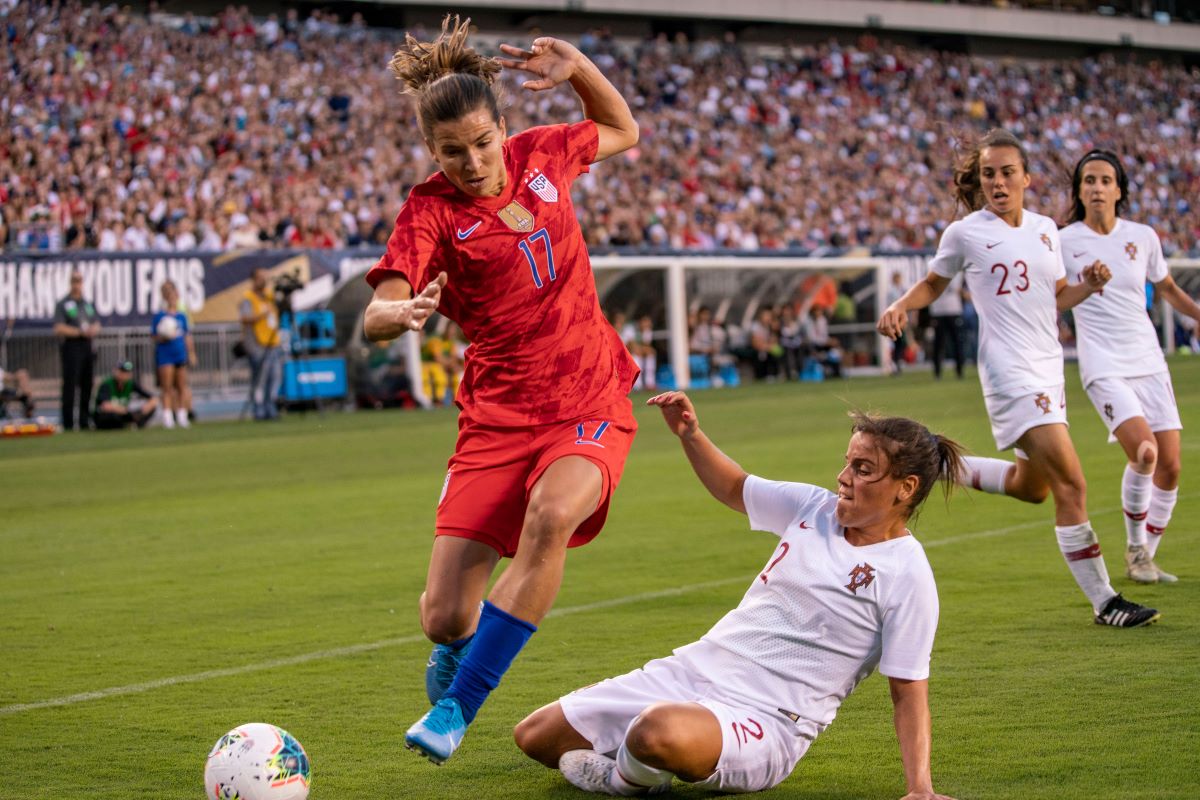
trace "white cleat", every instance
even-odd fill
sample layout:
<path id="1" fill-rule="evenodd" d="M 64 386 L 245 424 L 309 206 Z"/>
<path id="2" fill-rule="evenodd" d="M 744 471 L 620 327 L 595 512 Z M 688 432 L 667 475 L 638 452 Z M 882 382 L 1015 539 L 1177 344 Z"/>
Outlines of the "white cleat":
<path id="1" fill-rule="evenodd" d="M 1147 584 L 1157 583 L 1160 579 L 1159 572 L 1155 567 L 1144 545 L 1128 545 L 1125 556 L 1127 577 L 1138 583 Z"/>
<path id="2" fill-rule="evenodd" d="M 588 792 L 615 796 L 619 793 L 611 784 L 611 777 L 616 768 L 616 760 L 593 750 L 580 749 L 566 752 L 560 757 L 559 768 L 565 779 L 577 788 Z"/>
<path id="3" fill-rule="evenodd" d="M 1161 569 L 1152 559 L 1150 565 L 1156 573 L 1158 582 L 1163 583 L 1173 583 L 1178 582 L 1178 577 Z"/>

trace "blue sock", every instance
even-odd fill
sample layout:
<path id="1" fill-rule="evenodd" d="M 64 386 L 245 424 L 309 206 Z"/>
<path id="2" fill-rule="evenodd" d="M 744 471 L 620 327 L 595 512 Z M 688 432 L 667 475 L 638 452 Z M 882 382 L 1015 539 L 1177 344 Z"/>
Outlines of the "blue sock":
<path id="1" fill-rule="evenodd" d="M 537 629 L 534 625 L 511 615 L 485 600 L 471 650 L 463 660 L 451 685 L 444 696 L 458 699 L 466 723 L 471 723 L 491 691 L 495 689 L 517 655 Z"/>

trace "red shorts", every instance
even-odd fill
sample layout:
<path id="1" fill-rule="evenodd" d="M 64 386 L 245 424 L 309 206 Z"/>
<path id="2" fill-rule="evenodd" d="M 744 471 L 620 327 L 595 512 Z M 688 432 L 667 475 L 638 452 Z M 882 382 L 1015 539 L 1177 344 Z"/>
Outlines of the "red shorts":
<path id="1" fill-rule="evenodd" d="M 585 457 L 600 468 L 603 478 L 601 497 L 595 512 L 576 529 L 568 543 L 569 548 L 584 545 L 600 533 L 607 516 L 611 498 L 620 480 L 624 464 L 637 429 L 630 400 L 624 399 L 595 415 L 557 423 L 527 427 L 490 427 L 460 416 L 457 447 L 450 461 L 436 515 L 436 534 L 477 540 L 492 547 L 503 557 L 512 557 L 517 549 L 530 492 L 547 468 L 556 460 L 573 454 Z"/>

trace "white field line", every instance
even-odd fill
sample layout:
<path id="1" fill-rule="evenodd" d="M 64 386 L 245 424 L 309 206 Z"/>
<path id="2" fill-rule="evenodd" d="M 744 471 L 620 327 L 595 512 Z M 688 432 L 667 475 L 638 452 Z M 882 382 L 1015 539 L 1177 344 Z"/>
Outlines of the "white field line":
<path id="1" fill-rule="evenodd" d="M 385 648 L 423 642 L 424 635 L 411 635 L 323 650 L 239 666 L 204 671 L 43 700 L 0 707 L 0 716 L 47 708 L 65 706 L 117 696 L 141 693 L 167 687 L 235 676 L 260 671 L 292 666 L 320 660 L 352 656 Z M 591 603 L 554 609 L 546 617 L 554 618 L 681 595 L 748 581 L 746 574 L 734 577 L 608 599 Z M 1052 526 L 1046 519 L 999 528 L 958 535 L 922 543 L 926 549 L 980 539 L 996 537 L 1032 528 Z M 1105 509 L 1097 512 L 1097 517 L 1120 509 Z"/>

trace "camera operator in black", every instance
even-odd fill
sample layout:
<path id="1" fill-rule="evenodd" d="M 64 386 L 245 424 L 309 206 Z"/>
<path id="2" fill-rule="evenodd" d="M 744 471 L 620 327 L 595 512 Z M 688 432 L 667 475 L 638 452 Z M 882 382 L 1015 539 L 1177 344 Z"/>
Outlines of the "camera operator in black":
<path id="1" fill-rule="evenodd" d="M 75 270 L 70 277 L 70 290 L 67 296 L 58 301 L 54 314 L 54 331 L 60 338 L 60 348 L 63 382 L 61 400 L 62 426 L 65 431 L 75 429 L 76 396 L 78 392 L 78 426 L 85 431 L 89 426 L 89 408 L 94 376 L 95 344 L 94 339 L 101 328 L 94 305 L 83 298 L 83 275 Z"/>

